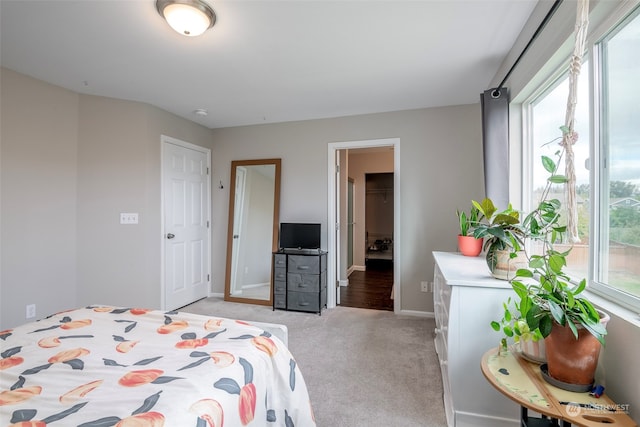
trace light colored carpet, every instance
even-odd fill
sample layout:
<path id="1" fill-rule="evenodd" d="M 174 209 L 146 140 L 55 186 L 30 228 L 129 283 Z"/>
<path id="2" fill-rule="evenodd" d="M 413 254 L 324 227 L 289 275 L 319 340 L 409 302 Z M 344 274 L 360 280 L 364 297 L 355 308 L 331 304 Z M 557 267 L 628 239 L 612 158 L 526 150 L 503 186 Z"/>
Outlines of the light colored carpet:
<path id="1" fill-rule="evenodd" d="M 391 312 L 341 307 L 323 311 L 322 315 L 277 310 L 273 312 L 270 307 L 226 302 L 218 298 L 207 298 L 181 309 L 187 312 L 245 320 L 285 324 L 289 330 L 289 346 L 305 378 L 314 410 L 318 427 L 366 427 L 374 425 L 396 427 L 435 427 L 446 426 L 442 396 L 442 383 L 433 341 L 434 320 L 409 316 L 398 316 Z"/>

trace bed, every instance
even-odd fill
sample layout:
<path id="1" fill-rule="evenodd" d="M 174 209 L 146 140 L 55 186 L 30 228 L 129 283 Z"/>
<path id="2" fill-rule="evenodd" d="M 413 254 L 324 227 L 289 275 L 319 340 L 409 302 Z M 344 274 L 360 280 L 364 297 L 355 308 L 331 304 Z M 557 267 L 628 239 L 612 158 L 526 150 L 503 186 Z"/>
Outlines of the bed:
<path id="1" fill-rule="evenodd" d="M 305 382 L 295 360 L 281 339 L 265 329 L 243 321 L 178 312 L 118 307 L 90 306 L 56 314 L 45 319 L 0 332 L 0 426 L 80 426 L 84 427 L 129 426 L 213 427 L 230 426 L 316 426 Z"/>

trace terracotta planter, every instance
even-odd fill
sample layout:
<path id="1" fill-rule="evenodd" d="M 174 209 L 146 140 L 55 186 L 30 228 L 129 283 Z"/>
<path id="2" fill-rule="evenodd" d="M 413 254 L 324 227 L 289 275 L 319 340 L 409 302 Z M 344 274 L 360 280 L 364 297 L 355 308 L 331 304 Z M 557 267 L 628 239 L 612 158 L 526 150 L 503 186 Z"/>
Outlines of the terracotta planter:
<path id="1" fill-rule="evenodd" d="M 528 262 L 525 253 L 522 251 L 517 252 L 518 256 L 514 258 L 510 258 L 510 251 L 506 250 L 496 250 L 495 255 L 497 260 L 494 267 L 491 271 L 492 276 L 498 279 L 504 280 L 508 280 L 512 279 L 519 268 L 527 268 Z"/>
<path id="2" fill-rule="evenodd" d="M 546 354 L 549 376 L 554 379 L 569 386 L 564 388 L 573 390 L 574 386 L 582 386 L 586 389 L 593 384 L 601 346 L 600 342 L 583 327 L 578 326 L 578 339 L 576 339 L 569 327 L 564 327 L 554 322 L 551 333 L 545 340 Z M 606 325 L 610 318 L 606 313 L 600 312 L 602 324 Z M 562 384 L 555 384 L 561 388 Z"/>
<path id="3" fill-rule="evenodd" d="M 458 247 L 460 251 L 463 255 L 468 256 L 474 257 L 479 255 L 482 250 L 483 238 L 477 239 L 473 236 L 466 236 L 458 235 Z"/>

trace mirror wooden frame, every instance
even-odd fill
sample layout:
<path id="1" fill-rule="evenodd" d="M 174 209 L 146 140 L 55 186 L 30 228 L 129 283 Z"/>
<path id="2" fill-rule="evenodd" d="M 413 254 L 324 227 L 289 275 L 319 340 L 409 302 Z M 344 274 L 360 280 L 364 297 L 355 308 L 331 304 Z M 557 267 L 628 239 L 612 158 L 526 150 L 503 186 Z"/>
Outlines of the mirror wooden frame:
<path id="1" fill-rule="evenodd" d="M 274 186 L 274 200 L 273 219 L 272 242 L 272 253 L 277 251 L 278 247 L 279 214 L 280 198 L 281 160 L 278 158 L 268 159 L 244 160 L 232 161 L 231 168 L 229 207 L 227 246 L 227 253 L 224 300 L 227 301 L 260 305 L 267 305 L 272 306 L 273 302 L 273 257 L 271 257 L 271 271 L 270 280 L 269 299 L 265 299 L 245 298 L 231 295 L 231 282 L 234 228 L 235 205 L 237 170 L 239 166 L 250 166 L 271 165 L 275 165 Z"/>

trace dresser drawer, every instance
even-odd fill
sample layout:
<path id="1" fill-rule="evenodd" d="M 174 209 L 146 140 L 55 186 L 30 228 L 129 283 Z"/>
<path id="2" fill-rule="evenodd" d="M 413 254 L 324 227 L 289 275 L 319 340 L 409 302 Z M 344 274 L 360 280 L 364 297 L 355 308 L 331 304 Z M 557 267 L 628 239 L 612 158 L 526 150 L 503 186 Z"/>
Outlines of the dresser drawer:
<path id="1" fill-rule="evenodd" d="M 275 280 L 274 283 L 274 295 L 286 295 L 287 290 L 287 286 L 286 281 L 280 280 Z"/>
<path id="2" fill-rule="evenodd" d="M 443 308 L 447 314 L 447 317 L 450 309 L 451 297 L 452 288 L 448 285 L 445 283 L 442 287 L 440 291 L 440 298 L 442 302 L 443 306 Z"/>
<path id="3" fill-rule="evenodd" d="M 288 291 L 287 296 L 287 310 L 293 310 L 314 312 L 318 312 L 320 311 L 322 295 L 317 293 Z M 326 292 L 323 293 L 326 295 Z"/>
<path id="4" fill-rule="evenodd" d="M 446 324 L 448 320 L 445 316 L 446 316 L 446 314 L 443 310 L 442 305 L 442 301 L 439 299 L 434 299 L 434 316 L 435 320 L 436 328 L 439 328 L 444 324 L 442 323 Z"/>
<path id="5" fill-rule="evenodd" d="M 285 254 L 275 254 L 274 257 L 274 268 L 286 268 L 287 260 L 287 255 Z"/>
<path id="6" fill-rule="evenodd" d="M 317 274 L 307 274 L 291 273 L 291 272 L 287 274 L 287 285 L 289 291 L 306 292 L 312 292 L 317 294 L 320 290 L 321 286 L 321 276 Z"/>
<path id="7" fill-rule="evenodd" d="M 440 364 L 446 363 L 448 360 L 447 335 L 445 331 L 437 328 L 435 332 L 435 336 L 434 340 L 435 344 L 435 348 L 438 358 Z"/>
<path id="8" fill-rule="evenodd" d="M 275 267 L 274 270 L 274 281 L 286 281 L 287 277 L 287 275 L 286 268 L 282 267 Z"/>
<path id="9" fill-rule="evenodd" d="M 273 304 L 274 308 L 282 309 L 286 309 L 286 293 L 282 294 L 276 294 L 274 295 Z"/>
<path id="10" fill-rule="evenodd" d="M 299 273 L 318 274 L 322 271 L 321 268 L 321 257 L 319 256 L 288 255 L 288 273 Z"/>

